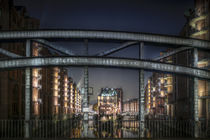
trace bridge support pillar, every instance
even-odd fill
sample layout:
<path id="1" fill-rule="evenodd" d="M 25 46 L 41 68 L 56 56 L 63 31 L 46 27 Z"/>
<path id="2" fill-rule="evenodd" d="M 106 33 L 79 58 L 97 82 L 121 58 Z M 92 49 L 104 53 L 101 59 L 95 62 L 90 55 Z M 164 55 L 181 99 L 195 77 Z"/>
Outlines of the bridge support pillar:
<path id="1" fill-rule="evenodd" d="M 84 115 L 83 118 L 84 134 L 83 136 L 86 137 L 88 137 L 88 123 L 89 115 L 88 117 L 89 106 L 89 102 L 88 98 L 89 94 L 88 96 L 89 90 L 89 79 L 88 70 L 88 66 L 85 66 L 84 69 L 84 91 L 83 106 L 83 111 Z M 86 54 L 87 56 L 88 54 L 88 40 L 85 40 Z"/>
<path id="2" fill-rule="evenodd" d="M 25 138 L 29 138 L 30 136 L 29 129 L 30 113 L 30 102 L 31 96 L 30 98 L 31 94 L 31 72 L 30 68 L 26 68 L 25 71 L 25 122 L 24 127 L 25 125 L 25 131 L 24 136 Z M 31 44 L 30 40 L 27 40 L 26 43 L 26 57 L 30 57 L 31 53 Z"/>
<path id="3" fill-rule="evenodd" d="M 194 129 L 194 137 L 197 138 L 199 137 L 199 124 L 198 109 L 198 78 L 194 77 L 193 82 L 193 113 Z M 195 67 L 199 66 L 197 65 L 198 63 L 198 51 L 196 47 L 193 51 L 193 66 Z"/>
<path id="4" fill-rule="evenodd" d="M 145 136 L 145 102 L 144 87 L 144 70 L 140 69 L 139 72 L 139 123 L 140 127 L 139 128 L 139 132 L 140 138 L 146 137 Z M 144 47 L 143 41 L 141 44 L 140 42 L 139 51 L 140 51 L 139 54 L 140 59 L 144 58 L 143 57 L 143 45 Z"/>

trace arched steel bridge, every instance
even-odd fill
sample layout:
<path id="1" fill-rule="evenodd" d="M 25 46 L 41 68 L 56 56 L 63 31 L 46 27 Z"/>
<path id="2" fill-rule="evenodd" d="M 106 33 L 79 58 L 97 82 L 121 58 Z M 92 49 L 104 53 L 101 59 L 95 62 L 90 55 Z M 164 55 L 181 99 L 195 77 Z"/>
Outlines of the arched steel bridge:
<path id="1" fill-rule="evenodd" d="M 36 30 L 34 31 L 1 31 L 0 34 L 0 40 L 7 39 L 11 40 L 12 39 L 37 39 L 58 38 L 65 39 L 69 38 L 69 39 L 73 38 L 92 39 L 101 39 L 120 40 L 124 40 L 146 42 L 156 43 L 160 44 L 164 44 L 177 45 L 186 46 L 210 50 L 210 42 L 207 41 L 188 38 L 186 38 L 175 36 L 164 35 L 156 34 L 140 33 L 124 32 L 104 31 L 84 30 Z"/>
<path id="2" fill-rule="evenodd" d="M 40 39 L 52 39 L 56 38 L 61 39 L 65 38 L 73 39 L 71 38 L 90 39 L 99 39 L 120 40 L 133 41 L 125 44 L 120 47 L 122 48 L 139 42 L 149 42 L 159 44 L 164 44 L 171 45 L 174 47 L 181 46 L 185 47 L 180 47 L 174 51 L 176 53 L 187 49 L 198 48 L 208 50 L 210 49 L 210 42 L 207 41 L 188 38 L 184 38 L 176 36 L 172 36 L 155 34 L 141 33 L 121 32 L 105 31 L 83 30 L 35 30 L 33 31 L 0 31 L 0 40 L 9 40 L 28 39 L 32 39 L 35 41 L 45 44 L 54 48 L 57 48 L 46 41 Z M 210 79 L 210 71 L 206 70 L 190 67 L 179 66 L 170 64 L 166 64 L 158 62 L 152 61 L 128 59 L 113 58 L 87 57 L 62 57 L 58 57 L 48 58 L 26 58 L 16 59 L 0 60 L 0 69 L 16 68 L 23 67 L 31 67 L 38 66 L 36 67 L 45 66 L 63 66 L 74 65 L 79 66 L 77 65 L 103 66 L 116 67 L 139 68 L 149 70 L 154 70 L 168 72 L 173 73 L 184 74 L 206 79 Z M 104 56 L 110 52 L 110 51 L 106 52 L 107 51 L 97 54 L 97 56 Z M 71 55 L 76 55 L 71 52 L 67 52 L 66 54 Z M 111 52 L 121 48 L 116 48 L 111 50 Z M 14 57 L 18 57 L 16 54 Z M 159 58 L 154 60 L 161 59 Z M 168 54 L 171 55 L 171 53 Z"/>
<path id="3" fill-rule="evenodd" d="M 0 70 L 10 69 L 17 68 L 26 68 L 25 73 L 25 121 L 26 119 L 25 128 L 25 137 L 29 139 L 29 125 L 28 120 L 30 120 L 30 105 L 31 83 L 31 78 L 30 67 L 62 66 L 89 66 L 110 67 L 131 68 L 136 69 L 140 69 L 139 74 L 139 115 L 140 127 L 139 131 L 143 134 L 144 126 L 144 117 L 145 113 L 144 108 L 144 73 L 143 69 L 148 70 L 152 70 L 165 72 L 179 74 L 188 75 L 194 77 L 193 80 L 192 96 L 193 98 L 193 119 L 198 122 L 198 78 L 210 80 L 210 71 L 202 69 L 196 68 L 198 60 L 198 49 L 209 51 L 210 49 L 210 41 L 199 40 L 190 38 L 184 38 L 176 36 L 172 36 L 155 34 L 142 33 L 122 32 L 106 31 L 84 30 L 35 30 L 33 31 L 0 31 L 0 43 L 5 41 L 16 40 L 26 40 L 26 56 L 20 56 L 18 55 L 3 49 L 0 49 L 0 53 L 1 53 L 12 58 L 7 59 L 0 59 Z M 103 40 L 107 40 L 128 41 L 120 46 L 97 54 L 93 56 L 80 56 L 70 51 L 64 50 L 66 49 L 61 50 L 60 48 L 44 39 L 84 39 Z M 161 45 L 167 45 L 170 47 L 175 48 L 173 51 L 169 52 L 164 55 L 153 60 L 134 59 L 124 58 L 118 58 L 104 57 L 114 52 L 118 51 L 127 47 L 131 45 L 139 43 L 141 51 L 144 42 L 156 44 Z M 193 49 L 193 67 L 182 66 L 159 62 L 157 61 L 159 60 L 177 53 L 184 51 L 189 49 Z M 49 57 L 30 57 L 31 41 L 35 41 L 50 47 L 50 48 L 58 51 L 63 56 Z M 83 106 L 84 108 L 88 107 L 88 69 L 89 68 L 85 67 L 84 72 L 84 91 Z M 88 120 L 88 116 L 87 112 L 84 112 L 84 120 Z M 142 57 L 141 52 L 139 55 L 141 59 Z"/>
<path id="4" fill-rule="evenodd" d="M 147 60 L 130 59 L 120 58 L 115 58 L 95 57 L 72 57 L 61 56 L 57 57 L 36 57 L 11 59 L 5 60 L 1 60 L 0 63 L 0 69 L 20 68 L 27 67 L 36 67 L 57 66 L 91 66 L 110 67 L 114 67 L 127 68 L 138 69 L 153 70 L 166 72 L 179 74 L 183 74 L 201 78 L 206 79 L 210 79 L 210 72 L 207 70 L 200 69 L 196 68 L 181 66 L 170 64 L 158 62 Z"/>

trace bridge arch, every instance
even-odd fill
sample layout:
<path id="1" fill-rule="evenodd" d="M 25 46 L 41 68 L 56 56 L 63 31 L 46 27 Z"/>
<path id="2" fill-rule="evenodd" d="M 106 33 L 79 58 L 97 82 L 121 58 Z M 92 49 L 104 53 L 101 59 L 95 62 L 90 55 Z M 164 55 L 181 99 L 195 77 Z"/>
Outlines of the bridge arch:
<path id="1" fill-rule="evenodd" d="M 196 68 L 183 66 L 179 66 L 171 64 L 164 63 L 152 61 L 135 59 L 116 58 L 100 57 L 72 57 L 61 56 L 57 57 L 35 57 L 21 58 L 2 60 L 0 62 L 0 69 L 23 68 L 21 67 L 36 67 L 57 66 L 86 66 L 107 67 L 115 67 L 126 68 L 139 69 L 152 70 L 166 72 L 180 74 L 182 74 L 191 76 L 210 80 L 210 71 Z"/>

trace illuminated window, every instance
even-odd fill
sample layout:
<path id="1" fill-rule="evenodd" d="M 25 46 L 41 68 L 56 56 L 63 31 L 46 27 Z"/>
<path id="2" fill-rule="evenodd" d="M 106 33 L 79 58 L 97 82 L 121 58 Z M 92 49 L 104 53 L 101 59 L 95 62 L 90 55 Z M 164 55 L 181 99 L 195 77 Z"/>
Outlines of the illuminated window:
<path id="1" fill-rule="evenodd" d="M 170 93 L 172 92 L 173 88 L 172 86 L 168 86 L 167 88 L 167 92 Z"/>
<path id="2" fill-rule="evenodd" d="M 164 82 L 164 79 L 162 77 L 160 80 L 161 84 L 165 83 Z"/>
<path id="3" fill-rule="evenodd" d="M 172 78 L 173 77 L 167 79 L 167 84 L 172 84 Z"/>
<path id="4" fill-rule="evenodd" d="M 161 96 L 164 96 L 164 91 L 161 91 Z"/>
<path id="5" fill-rule="evenodd" d="M 155 87 L 154 88 L 153 86 L 152 91 L 155 92 Z"/>
<path id="6" fill-rule="evenodd" d="M 54 85 L 54 89 L 57 90 L 58 90 L 58 85 Z"/>
<path id="7" fill-rule="evenodd" d="M 58 96 L 58 91 L 54 91 L 54 96 Z"/>

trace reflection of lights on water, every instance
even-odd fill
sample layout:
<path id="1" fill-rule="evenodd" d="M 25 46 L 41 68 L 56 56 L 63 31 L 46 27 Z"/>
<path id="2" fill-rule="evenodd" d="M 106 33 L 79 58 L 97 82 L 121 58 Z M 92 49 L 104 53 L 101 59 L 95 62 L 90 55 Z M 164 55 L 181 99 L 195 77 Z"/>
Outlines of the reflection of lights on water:
<path id="1" fill-rule="evenodd" d="M 107 119 L 104 115 L 101 120 L 101 121 L 105 122 L 103 121 L 107 121 Z"/>

